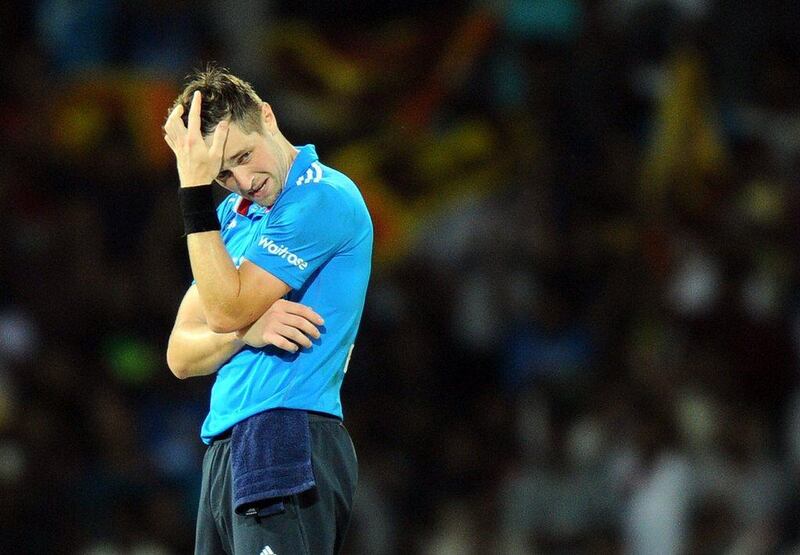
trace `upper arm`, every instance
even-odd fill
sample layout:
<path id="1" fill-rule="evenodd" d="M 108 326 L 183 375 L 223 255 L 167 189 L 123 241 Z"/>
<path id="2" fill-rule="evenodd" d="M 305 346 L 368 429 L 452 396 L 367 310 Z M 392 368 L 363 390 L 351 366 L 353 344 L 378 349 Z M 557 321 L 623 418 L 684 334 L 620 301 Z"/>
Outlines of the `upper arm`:
<path id="1" fill-rule="evenodd" d="M 180 331 L 182 327 L 186 332 L 193 326 L 206 324 L 206 319 L 202 306 L 198 290 L 196 285 L 192 285 L 185 294 L 180 304 L 169 339 L 166 353 L 168 366 L 179 378 L 181 374 L 178 368 L 182 368 L 181 357 L 182 350 L 179 348 L 182 343 L 175 338 L 180 337 Z"/>
<path id="2" fill-rule="evenodd" d="M 322 183 L 306 187 L 297 187 L 289 190 L 283 204 L 277 207 L 244 255 L 251 264 L 293 289 L 301 289 L 307 280 L 315 273 L 317 269 L 333 257 L 351 234 L 353 223 L 352 207 L 344 196 L 328 185 Z"/>

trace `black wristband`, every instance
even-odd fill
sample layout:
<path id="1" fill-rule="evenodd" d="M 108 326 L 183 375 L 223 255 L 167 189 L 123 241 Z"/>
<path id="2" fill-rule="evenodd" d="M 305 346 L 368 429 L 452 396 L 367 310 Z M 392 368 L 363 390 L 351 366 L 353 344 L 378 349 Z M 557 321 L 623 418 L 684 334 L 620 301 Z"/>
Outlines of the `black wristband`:
<path id="1" fill-rule="evenodd" d="M 199 186 L 180 188 L 179 193 L 180 205 L 184 223 L 185 236 L 192 233 L 216 230 L 220 230 L 220 223 L 217 217 L 213 197 L 213 188 L 212 184 Z"/>

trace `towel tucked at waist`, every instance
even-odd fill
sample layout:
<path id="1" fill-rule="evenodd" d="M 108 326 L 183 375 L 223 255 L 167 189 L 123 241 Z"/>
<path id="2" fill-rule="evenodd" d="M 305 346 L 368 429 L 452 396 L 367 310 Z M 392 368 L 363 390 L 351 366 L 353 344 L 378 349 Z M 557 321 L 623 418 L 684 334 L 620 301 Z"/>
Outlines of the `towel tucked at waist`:
<path id="1" fill-rule="evenodd" d="M 234 511 L 239 514 L 266 516 L 283 510 L 283 497 L 300 493 L 314 487 L 315 481 L 312 468 L 309 424 L 307 411 L 288 409 L 272 409 L 247 418 L 233 427 L 230 447 L 233 484 L 232 498 Z"/>

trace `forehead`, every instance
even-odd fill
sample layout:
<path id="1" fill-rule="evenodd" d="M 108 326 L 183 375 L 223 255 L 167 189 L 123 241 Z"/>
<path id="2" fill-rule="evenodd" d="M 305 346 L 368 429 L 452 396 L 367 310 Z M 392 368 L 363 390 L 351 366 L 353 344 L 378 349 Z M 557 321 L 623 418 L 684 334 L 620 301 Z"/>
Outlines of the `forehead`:
<path id="1" fill-rule="evenodd" d="M 223 156 L 226 157 L 234 153 L 241 148 L 252 144 L 257 140 L 260 135 L 256 130 L 250 133 L 245 133 L 237 123 L 231 123 L 229 126 L 225 143 Z M 213 138 L 213 129 L 212 132 L 204 136 L 204 141 L 210 148 Z"/>

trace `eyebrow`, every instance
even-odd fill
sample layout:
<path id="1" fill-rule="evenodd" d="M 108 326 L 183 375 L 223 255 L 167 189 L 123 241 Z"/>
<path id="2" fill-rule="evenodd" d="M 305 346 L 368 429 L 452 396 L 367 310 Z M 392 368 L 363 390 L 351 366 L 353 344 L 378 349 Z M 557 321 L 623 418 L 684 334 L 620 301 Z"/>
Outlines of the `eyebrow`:
<path id="1" fill-rule="evenodd" d="M 228 165 L 234 162 L 241 156 L 249 150 L 249 148 L 242 148 L 242 149 L 229 157 L 228 157 L 226 161 Z"/>

